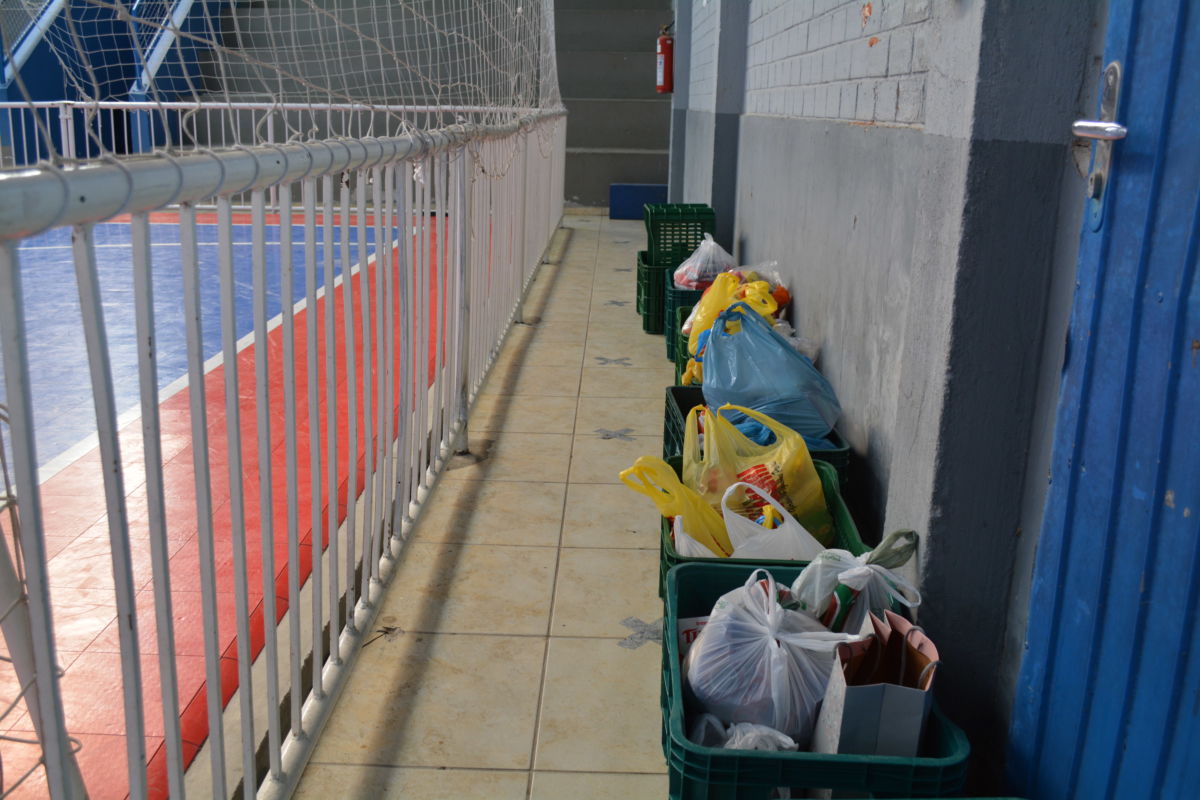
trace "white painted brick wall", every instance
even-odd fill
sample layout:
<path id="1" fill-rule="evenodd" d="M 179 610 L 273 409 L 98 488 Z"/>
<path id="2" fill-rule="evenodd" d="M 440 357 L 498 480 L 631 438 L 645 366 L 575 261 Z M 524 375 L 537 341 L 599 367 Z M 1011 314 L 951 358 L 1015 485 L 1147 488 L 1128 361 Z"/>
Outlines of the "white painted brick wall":
<path id="1" fill-rule="evenodd" d="M 930 0 L 750 0 L 746 92 L 746 113 L 922 125 L 924 118 L 925 73 L 928 69 L 927 26 L 931 10 Z M 704 58 L 702 49 L 716 45 L 716 23 L 711 17 L 718 0 L 694 0 L 692 98 L 707 90 L 703 101 L 692 102 L 696 108 L 713 108 L 713 58 L 703 63 L 707 71 L 697 70 L 697 57 Z"/>
<path id="2" fill-rule="evenodd" d="M 717 50 L 721 0 L 693 0 L 692 21 L 692 38 L 690 68 L 691 72 L 688 99 L 689 107 L 705 111 L 714 111 L 716 107 L 715 99 L 716 89 Z M 736 2 L 741 0 L 730 0 Z"/>

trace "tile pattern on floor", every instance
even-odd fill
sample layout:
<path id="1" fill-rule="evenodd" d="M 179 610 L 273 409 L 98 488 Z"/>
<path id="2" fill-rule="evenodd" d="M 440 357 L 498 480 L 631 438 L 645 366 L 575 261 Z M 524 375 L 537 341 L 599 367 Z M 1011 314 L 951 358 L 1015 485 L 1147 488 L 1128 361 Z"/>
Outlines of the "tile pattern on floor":
<path id="1" fill-rule="evenodd" d="M 660 743 L 659 677 L 662 648 L 644 632 L 661 625 L 662 607 L 657 592 L 659 526 L 652 508 L 618 484 L 617 473 L 640 455 L 661 452 L 663 387 L 674 379 L 660 336 L 645 335 L 634 310 L 634 274 L 615 270 L 632 266 L 643 237 L 641 222 L 612 221 L 600 216 L 566 216 L 569 242 L 561 262 L 543 266 L 524 307 L 524 324 L 515 324 L 472 412 L 471 443 L 479 462 L 453 464 L 436 488 L 404 549 L 378 619 L 383 635 L 366 645 L 302 780 L 297 797 L 514 798 L 663 798 L 668 790 Z"/>

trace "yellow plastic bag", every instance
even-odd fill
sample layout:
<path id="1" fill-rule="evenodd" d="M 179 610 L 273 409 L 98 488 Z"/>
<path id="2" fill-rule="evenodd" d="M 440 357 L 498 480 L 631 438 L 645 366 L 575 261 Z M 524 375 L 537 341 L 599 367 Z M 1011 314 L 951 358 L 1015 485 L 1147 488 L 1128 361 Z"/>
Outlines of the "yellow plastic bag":
<path id="1" fill-rule="evenodd" d="M 697 352 L 698 341 L 701 333 L 711 328 L 719 314 L 736 300 L 747 302 L 756 312 L 768 318 L 778 310 L 778 304 L 771 292 L 770 286 L 765 280 L 742 284 L 736 274 L 725 272 L 720 274 L 711 286 L 706 290 L 693 313 L 688 345 L 689 353 L 694 356 Z"/>
<path id="2" fill-rule="evenodd" d="M 696 491 L 710 506 L 718 507 L 725 491 L 731 484 L 742 481 L 755 485 L 776 499 L 823 545 L 828 546 L 834 539 L 832 518 L 828 511 L 822 487 L 803 437 L 770 417 L 748 408 L 727 404 L 714 412 L 702 406 L 694 408 L 688 414 L 684 434 L 682 471 L 684 485 Z M 761 446 L 745 436 L 720 412 L 735 410 L 760 423 L 775 435 L 774 443 Z M 748 494 L 740 513 L 753 519 L 761 513 L 762 501 Z M 703 448 L 700 443 L 698 415 L 705 410 Z"/>
<path id="3" fill-rule="evenodd" d="M 694 491 L 681 483 L 673 468 L 660 458 L 642 456 L 635 461 L 634 465 L 619 474 L 620 480 L 629 488 L 650 498 L 664 517 L 682 516 L 683 527 L 689 536 L 710 550 L 717 557 L 728 557 L 733 550 L 721 515 Z"/>

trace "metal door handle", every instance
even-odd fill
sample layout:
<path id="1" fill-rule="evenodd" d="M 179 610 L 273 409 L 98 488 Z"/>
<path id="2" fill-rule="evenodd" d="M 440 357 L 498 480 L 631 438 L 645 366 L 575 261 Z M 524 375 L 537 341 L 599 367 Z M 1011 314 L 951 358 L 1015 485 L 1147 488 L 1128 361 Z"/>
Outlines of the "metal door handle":
<path id="1" fill-rule="evenodd" d="M 1127 135 L 1126 127 L 1115 122 L 1090 120 L 1076 120 L 1072 126 L 1072 132 L 1074 136 L 1082 138 L 1111 141 L 1124 139 Z"/>

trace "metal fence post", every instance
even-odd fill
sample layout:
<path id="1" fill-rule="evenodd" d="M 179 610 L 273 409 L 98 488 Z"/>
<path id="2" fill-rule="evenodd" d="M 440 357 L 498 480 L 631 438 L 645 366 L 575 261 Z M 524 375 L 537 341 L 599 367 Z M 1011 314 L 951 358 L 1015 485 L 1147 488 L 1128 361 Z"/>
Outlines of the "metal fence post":
<path id="1" fill-rule="evenodd" d="M 460 155 L 461 162 L 458 171 L 458 192 L 459 213 L 456 254 L 458 259 L 460 341 L 458 387 L 458 416 L 457 423 L 459 439 L 458 448 L 454 451 L 458 456 L 470 453 L 469 444 L 468 425 L 470 390 L 469 363 L 471 333 L 470 320 L 470 271 L 471 255 L 470 250 L 472 215 L 472 194 L 473 172 L 469 149 L 463 145 Z"/>

